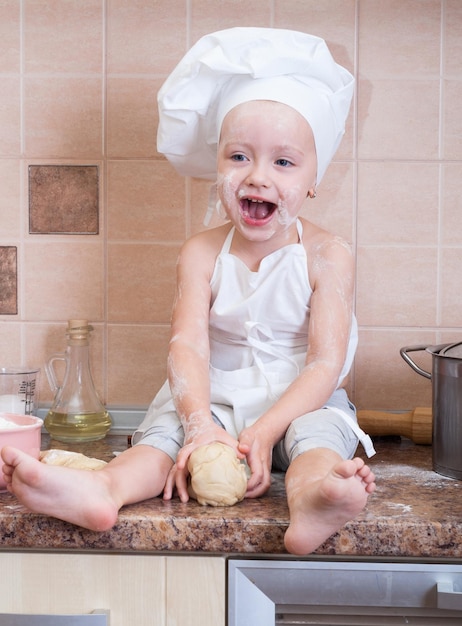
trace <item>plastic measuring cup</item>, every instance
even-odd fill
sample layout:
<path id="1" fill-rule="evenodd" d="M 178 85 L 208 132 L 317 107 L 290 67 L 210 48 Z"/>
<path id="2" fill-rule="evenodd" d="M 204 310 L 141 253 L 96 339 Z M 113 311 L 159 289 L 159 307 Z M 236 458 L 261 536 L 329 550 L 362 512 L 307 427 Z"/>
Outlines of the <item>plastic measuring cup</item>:
<path id="1" fill-rule="evenodd" d="M 36 415 L 38 408 L 38 379 L 40 368 L 14 367 L 0 367 L 0 412 L 5 412 L 14 414 L 31 415 Z"/>

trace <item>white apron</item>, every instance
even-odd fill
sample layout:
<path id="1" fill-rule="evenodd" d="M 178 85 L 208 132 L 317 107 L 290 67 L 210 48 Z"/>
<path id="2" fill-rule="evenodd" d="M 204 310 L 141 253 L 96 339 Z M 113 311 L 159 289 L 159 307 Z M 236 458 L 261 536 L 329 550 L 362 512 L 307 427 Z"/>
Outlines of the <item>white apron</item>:
<path id="1" fill-rule="evenodd" d="M 209 326 L 211 358 L 210 367 L 211 410 L 227 431 L 235 437 L 247 426 L 251 425 L 275 402 L 304 367 L 307 349 L 308 328 L 312 290 L 309 282 L 306 251 L 302 243 L 302 223 L 297 219 L 299 242 L 277 250 L 263 259 L 258 270 L 254 273 L 237 257 L 229 253 L 234 232 L 234 227 L 230 231 L 217 258 L 211 282 L 212 296 Z M 155 398 L 136 434 L 135 440 L 139 441 L 140 435 L 152 425 L 158 415 L 176 412 L 167 381 Z M 339 385 L 350 370 L 357 345 L 357 322 L 353 317 L 347 356 L 339 380 Z M 353 418 L 345 414 L 345 419 L 362 440 L 363 435 Z M 325 405 L 339 413 L 344 413 L 333 399 Z"/>

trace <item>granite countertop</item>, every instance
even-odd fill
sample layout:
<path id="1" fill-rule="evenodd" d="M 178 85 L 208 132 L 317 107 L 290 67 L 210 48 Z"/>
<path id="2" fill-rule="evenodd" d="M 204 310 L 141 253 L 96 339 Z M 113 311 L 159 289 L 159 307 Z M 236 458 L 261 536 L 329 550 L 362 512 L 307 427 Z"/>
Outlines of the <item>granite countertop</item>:
<path id="1" fill-rule="evenodd" d="M 270 491 L 260 499 L 246 500 L 232 507 L 204 507 L 193 501 L 184 504 L 176 500 L 165 502 L 159 498 L 124 507 L 120 512 L 117 524 L 109 531 L 100 533 L 89 531 L 55 519 L 29 512 L 10 493 L 0 493 L 0 550 L 25 549 L 71 551 L 78 550 L 161 552 L 231 554 L 261 554 L 284 555 L 283 535 L 288 524 L 288 512 L 285 495 L 283 474 L 275 473 Z M 462 482 L 441 476 L 431 470 L 431 447 L 415 445 L 409 439 L 394 438 L 375 439 L 377 455 L 368 461 L 376 474 L 377 490 L 369 499 L 366 509 L 318 548 L 315 554 L 366 557 L 421 557 L 450 559 L 462 557 Z M 71 449 L 106 460 L 127 446 L 127 436 L 110 435 L 103 441 L 70 446 L 44 438 L 42 449 L 53 448 Z"/>

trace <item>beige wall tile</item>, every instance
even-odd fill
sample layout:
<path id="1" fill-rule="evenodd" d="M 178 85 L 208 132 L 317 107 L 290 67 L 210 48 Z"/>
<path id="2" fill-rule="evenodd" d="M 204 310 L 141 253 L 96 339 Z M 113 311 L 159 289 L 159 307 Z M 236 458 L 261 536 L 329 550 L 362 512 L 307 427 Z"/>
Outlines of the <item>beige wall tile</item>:
<path id="1" fill-rule="evenodd" d="M 236 27 L 247 26 L 270 27 L 270 16 L 271 4 L 270 0 L 220 0 L 220 3 L 215 0 L 193 0 L 191 8 L 191 23 L 190 46 L 204 35 L 218 30 Z"/>
<path id="2" fill-rule="evenodd" d="M 155 156 L 159 156 L 157 150 L 157 136 L 158 116 L 156 96 L 164 79 L 141 77 L 109 77 L 107 83 L 107 152 L 109 157 L 136 158 L 147 158 Z"/>
<path id="3" fill-rule="evenodd" d="M 113 243 L 108 246 L 108 282 L 107 286 L 108 300 L 108 322 L 169 323 L 174 294 L 175 272 L 176 260 L 180 246 L 132 244 L 119 244 Z"/>
<path id="4" fill-rule="evenodd" d="M 443 45 L 444 43 L 443 61 L 444 59 L 444 73 L 449 76 L 462 76 L 462 40 L 461 35 L 462 13 L 462 3 L 458 0 L 447 0 L 444 4 L 444 9 L 445 23 Z"/>
<path id="5" fill-rule="evenodd" d="M 31 240 L 24 244 L 24 267 L 22 275 L 25 302 L 22 310 L 26 319 L 35 321 L 48 320 L 88 319 L 96 322 L 104 319 L 103 242 L 95 237 L 93 242 L 88 242 L 89 236 L 79 241 L 69 236 L 66 240 L 49 238 L 45 236 L 37 236 L 42 239 L 36 242 Z"/>
<path id="6" fill-rule="evenodd" d="M 458 248 L 445 248 L 442 252 L 441 279 L 441 297 L 440 304 L 441 308 L 440 317 L 442 326 L 451 327 L 462 328 L 462 306 L 461 285 L 462 251 L 462 240 Z"/>
<path id="7" fill-rule="evenodd" d="M 45 365 L 53 354 L 64 354 L 66 347 L 66 342 L 65 331 L 67 324 L 63 319 L 60 323 L 29 323 L 25 328 L 24 337 L 25 349 L 30 361 L 38 363 L 41 369 L 39 384 L 39 402 L 42 404 L 51 404 L 55 394 L 51 388 L 46 374 Z M 62 382 L 65 371 L 65 364 L 59 361 L 55 363 L 55 369 L 58 380 Z"/>
<path id="8" fill-rule="evenodd" d="M 446 245 L 454 244 L 457 245 L 462 245 L 462 240 L 461 219 L 462 215 L 461 192 L 462 170 L 462 162 L 457 163 L 447 163 L 443 169 L 443 181 L 442 188 L 443 192 L 441 217 L 442 227 L 442 243 Z"/>
<path id="9" fill-rule="evenodd" d="M 439 77 L 440 67 L 441 5 L 441 0 L 387 0 L 386 4 L 372 0 L 362 0 L 358 3 L 359 9 L 359 31 L 358 44 L 360 77 L 404 78 Z"/>
<path id="10" fill-rule="evenodd" d="M 34 363 L 28 363 L 26 356 L 22 349 L 21 333 L 22 335 L 21 323 L 15 320 L 5 323 L 6 316 L 0 316 L 0 344 L 2 347 L 1 363 L 0 367 L 14 366 L 19 365 L 31 365 Z"/>
<path id="11" fill-rule="evenodd" d="M 395 329 L 361 329 L 358 349 L 355 361 L 355 385 L 354 400 L 358 409 L 390 410 L 410 410 L 416 407 L 431 407 L 431 382 L 414 371 L 401 357 L 399 352 L 401 348 L 406 346 L 431 345 L 435 343 L 435 334 L 430 331 Z M 412 353 L 412 358 L 427 371 L 431 371 L 431 358 L 429 354 L 424 353 Z"/>
<path id="12" fill-rule="evenodd" d="M 1 76 L 2 90 L 2 94 L 0 102 L 0 156 L 8 156 L 6 157 L 20 156 L 21 148 L 21 124 L 20 101 L 20 81 L 19 77 L 13 76 Z"/>
<path id="13" fill-rule="evenodd" d="M 444 332 L 439 333 L 438 345 L 443 345 L 457 343 L 462 342 L 462 329 L 451 329 L 450 331 Z"/>
<path id="14" fill-rule="evenodd" d="M 462 80 L 457 80 L 451 81 L 449 80 L 444 82 L 444 106 L 443 117 L 444 123 L 443 134 L 443 156 L 447 159 L 462 159 Z"/>
<path id="15" fill-rule="evenodd" d="M 363 246 L 358 248 L 357 261 L 357 303 L 356 308 L 359 324 L 365 326 L 417 326 L 434 326 L 436 322 L 437 264 L 437 252 L 436 248 L 408 247 Z"/>
<path id="16" fill-rule="evenodd" d="M 165 75 L 170 72 L 187 49 L 186 32 L 187 34 L 186 16 L 187 6 L 185 2 L 166 0 L 129 0 L 107 0 L 107 65 L 109 73 L 130 73 L 141 74 L 152 73 Z"/>
<path id="17" fill-rule="evenodd" d="M 166 368 L 168 345 L 170 330 L 168 325 L 160 326 L 108 325 L 108 401 L 111 405 L 147 408 L 166 378 Z"/>
<path id="18" fill-rule="evenodd" d="M 66 0 L 25 0 L 24 5 L 24 51 L 26 72 L 101 72 L 103 59 L 103 17 L 101 0 Z"/>
<path id="19" fill-rule="evenodd" d="M 360 81 L 358 108 L 360 119 L 358 156 L 362 159 L 438 159 L 439 119 L 439 82 L 428 80 L 386 80 L 376 79 L 371 82 Z"/>
<path id="20" fill-rule="evenodd" d="M 18 72 L 20 68 L 20 3 L 16 0 L 4 0 L 0 5 L 0 72 Z M 3 96 L 3 88 L 2 90 L 2 98 Z"/>
<path id="21" fill-rule="evenodd" d="M 359 245 L 378 244 L 400 244 L 437 245 L 438 239 L 439 168 L 437 164 L 418 163 L 368 162 L 359 164 L 358 173 L 358 241 Z"/>
<path id="22" fill-rule="evenodd" d="M 0 242 L 10 241 L 19 239 L 20 233 L 20 165 L 18 160 L 8 159 L 0 160 L 0 186 L 1 190 L 0 197 Z"/>
<path id="23" fill-rule="evenodd" d="M 25 82 L 24 110 L 25 120 L 25 142 L 27 157 L 99 158 L 102 153 L 102 80 L 97 78 L 71 77 L 43 77 L 37 78 L 26 77 Z"/>
<path id="24" fill-rule="evenodd" d="M 108 239 L 149 241 L 182 242 L 185 237 L 185 183 L 183 178 L 174 173 L 172 166 L 165 161 L 111 161 L 108 165 Z"/>
<path id="25" fill-rule="evenodd" d="M 354 227 L 354 169 L 351 164 L 334 162 L 330 166 L 318 189 L 316 199 L 306 199 L 302 215 L 311 221 L 331 232 L 342 237 L 349 242 L 353 242 L 355 238 Z"/>

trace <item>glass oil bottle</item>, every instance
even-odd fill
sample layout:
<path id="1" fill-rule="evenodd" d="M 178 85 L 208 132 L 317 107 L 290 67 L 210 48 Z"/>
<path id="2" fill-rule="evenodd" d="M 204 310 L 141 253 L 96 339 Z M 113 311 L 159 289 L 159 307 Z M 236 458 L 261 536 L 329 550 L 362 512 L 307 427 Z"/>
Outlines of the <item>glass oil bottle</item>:
<path id="1" fill-rule="evenodd" d="M 45 367 L 50 386 L 55 393 L 55 397 L 51 408 L 45 418 L 44 426 L 54 439 L 64 442 L 83 442 L 94 441 L 104 438 L 113 423 L 111 417 L 99 399 L 94 385 L 90 368 L 89 349 L 89 343 L 90 333 L 93 329 L 86 320 L 69 320 L 66 333 L 67 339 L 67 348 L 65 353 L 52 355 Z M 62 386 L 58 385 L 54 364 L 57 361 L 65 361 L 65 371 Z"/>

